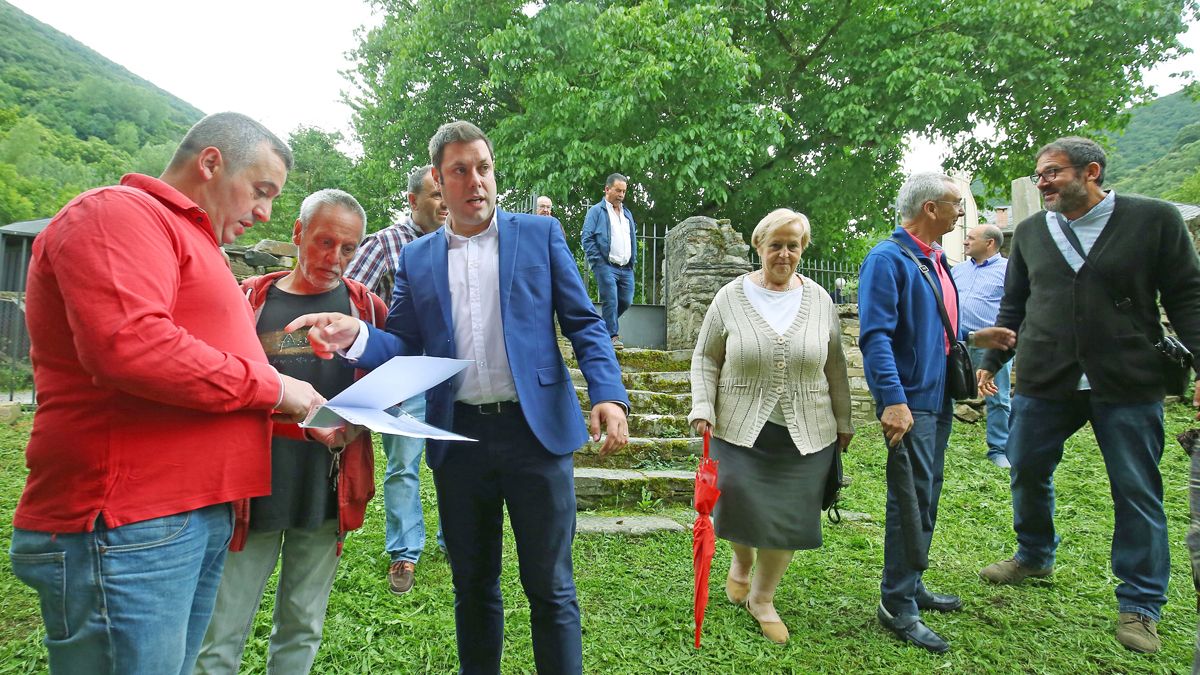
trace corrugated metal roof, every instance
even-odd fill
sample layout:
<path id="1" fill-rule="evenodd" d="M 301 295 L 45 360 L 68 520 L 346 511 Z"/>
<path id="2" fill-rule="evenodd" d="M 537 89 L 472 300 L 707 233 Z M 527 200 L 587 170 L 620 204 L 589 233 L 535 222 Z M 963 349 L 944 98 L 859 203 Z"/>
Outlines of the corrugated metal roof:
<path id="1" fill-rule="evenodd" d="M 1182 217 L 1185 222 L 1189 222 L 1200 217 L 1200 205 L 1174 202 L 1170 202 L 1180 211 Z"/>
<path id="2" fill-rule="evenodd" d="M 16 222 L 0 227 L 0 234 L 33 237 L 40 233 L 51 222 L 50 218 L 36 220 Z"/>

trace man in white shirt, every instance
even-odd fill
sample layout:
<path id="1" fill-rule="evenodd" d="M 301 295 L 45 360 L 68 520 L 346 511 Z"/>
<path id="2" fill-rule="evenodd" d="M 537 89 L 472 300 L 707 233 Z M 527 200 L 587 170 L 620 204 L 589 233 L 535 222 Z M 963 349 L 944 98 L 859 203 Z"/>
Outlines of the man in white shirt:
<path id="1" fill-rule="evenodd" d="M 635 222 L 629 209 L 623 205 L 628 179 L 623 174 L 615 173 L 607 177 L 604 199 L 590 208 L 586 216 L 581 238 L 586 257 L 595 278 L 602 307 L 601 312 L 614 347 L 618 349 L 624 348 L 619 336 L 619 318 L 632 304 L 634 289 L 633 271 L 636 254 Z"/>

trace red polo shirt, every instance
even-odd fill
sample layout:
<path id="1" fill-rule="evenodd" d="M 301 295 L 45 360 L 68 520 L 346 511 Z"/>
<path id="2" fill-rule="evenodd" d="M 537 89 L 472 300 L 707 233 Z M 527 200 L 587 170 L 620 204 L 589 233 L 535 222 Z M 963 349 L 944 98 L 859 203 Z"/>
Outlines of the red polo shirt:
<path id="1" fill-rule="evenodd" d="M 158 179 L 130 173 L 116 186 L 87 191 L 69 203 L 34 241 L 27 285 L 27 318 L 38 403 L 26 456 L 29 475 L 13 521 L 16 528 L 48 532 L 89 532 L 99 514 L 113 527 L 270 492 L 270 411 L 280 395 L 280 380 L 267 362 L 255 331 L 251 312 L 221 254 L 207 214 L 183 194 Z"/>

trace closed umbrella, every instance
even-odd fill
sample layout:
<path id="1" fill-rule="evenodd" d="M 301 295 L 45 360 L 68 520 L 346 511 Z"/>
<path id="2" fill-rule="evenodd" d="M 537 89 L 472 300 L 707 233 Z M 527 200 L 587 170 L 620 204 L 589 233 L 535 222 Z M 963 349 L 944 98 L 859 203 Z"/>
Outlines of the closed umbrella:
<path id="1" fill-rule="evenodd" d="M 709 452 L 711 432 L 706 430 L 703 441 L 703 456 L 695 473 L 694 499 L 695 509 L 698 514 L 693 527 L 694 599 L 695 637 L 695 648 L 700 649 L 701 629 L 709 595 L 709 579 L 712 559 L 715 547 L 715 535 L 710 515 L 720 494 L 717 484 L 718 461 L 711 458 Z"/>
<path id="2" fill-rule="evenodd" d="M 928 551 L 925 544 L 925 532 L 932 531 L 932 526 L 922 518 L 914 484 L 913 469 L 909 453 L 911 449 L 911 440 L 909 434 L 905 434 L 900 441 L 893 446 L 889 446 L 886 467 L 887 484 L 896 496 L 899 513 L 899 521 L 906 559 L 911 569 L 924 570 L 928 568 Z"/>

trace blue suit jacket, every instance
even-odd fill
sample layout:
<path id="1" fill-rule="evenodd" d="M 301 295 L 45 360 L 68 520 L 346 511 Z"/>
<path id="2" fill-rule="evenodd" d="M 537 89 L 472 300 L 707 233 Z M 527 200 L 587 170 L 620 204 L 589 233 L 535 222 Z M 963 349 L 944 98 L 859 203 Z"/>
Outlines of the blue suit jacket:
<path id="1" fill-rule="evenodd" d="M 589 265 L 593 267 L 600 262 L 608 263 L 611 243 L 610 238 L 610 225 L 604 199 L 590 207 L 586 215 L 581 235 L 581 242 Z M 622 209 L 629 226 L 629 233 L 631 248 L 630 267 L 636 261 L 637 253 L 637 240 L 635 230 L 635 222 L 629 209 L 622 204 Z"/>
<path id="2" fill-rule="evenodd" d="M 557 317 L 562 334 L 571 341 L 579 366 L 585 376 L 591 401 L 618 401 L 628 406 L 628 398 L 607 330 L 591 302 L 556 218 L 507 213 L 497 209 L 499 236 L 499 287 L 505 345 L 523 414 L 536 437 L 548 451 L 561 456 L 572 452 L 589 440 L 574 387 L 558 347 L 553 317 Z M 405 246 L 401 252 L 392 306 L 383 332 L 371 326 L 366 350 L 358 361 L 359 367 L 374 368 L 396 355 L 424 355 L 457 358 L 449 288 L 446 233 L 442 228 Z M 427 391 L 426 422 L 445 429 L 453 429 L 454 378 Z M 427 463 L 436 470 L 448 451 L 470 451 L 470 447 L 451 448 L 450 441 L 429 440 L 426 445 Z"/>

